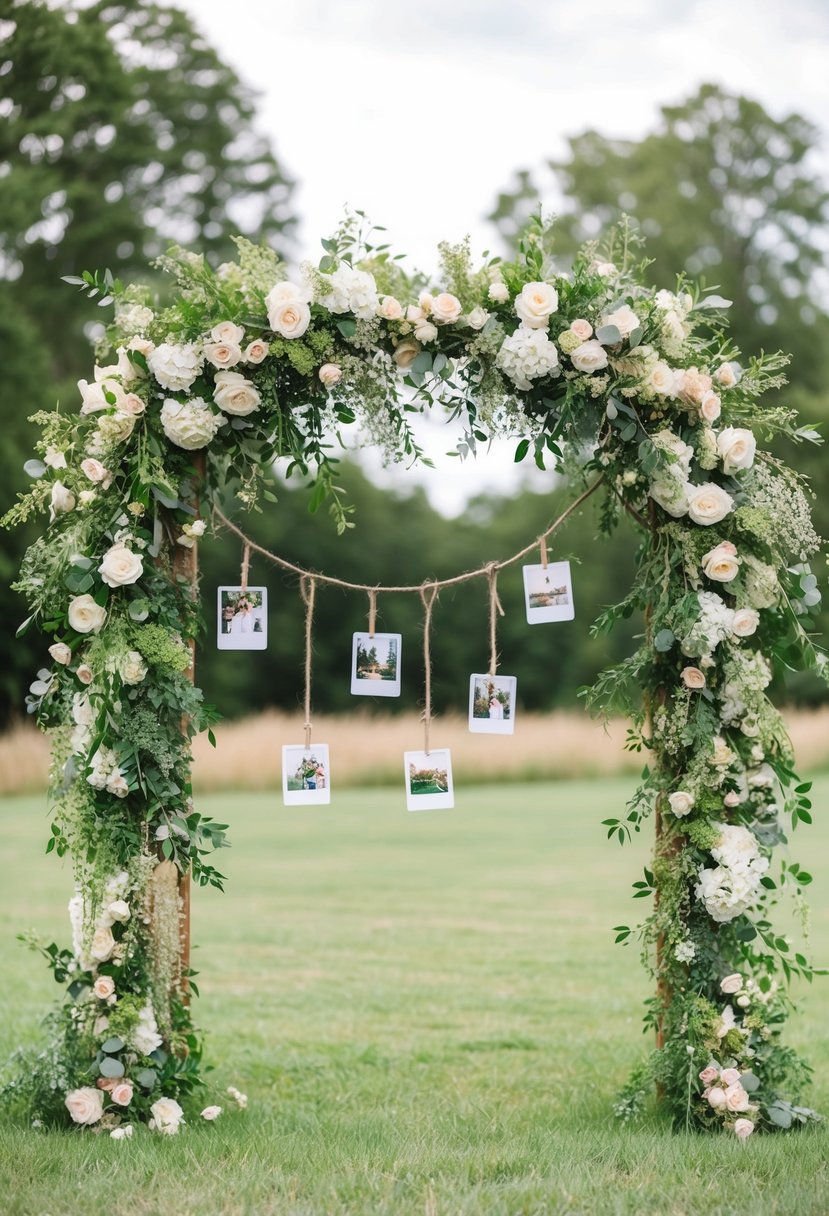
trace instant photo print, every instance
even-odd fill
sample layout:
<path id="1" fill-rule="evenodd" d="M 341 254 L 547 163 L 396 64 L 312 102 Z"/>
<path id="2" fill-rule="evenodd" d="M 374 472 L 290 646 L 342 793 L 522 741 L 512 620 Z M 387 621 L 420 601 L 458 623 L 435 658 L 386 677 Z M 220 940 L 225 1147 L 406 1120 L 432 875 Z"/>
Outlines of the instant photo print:
<path id="1" fill-rule="evenodd" d="M 219 586 L 217 596 L 217 647 L 221 650 L 264 650 L 267 646 L 267 589 L 263 587 L 248 587 L 243 591 L 241 586 Z"/>
<path id="2" fill-rule="evenodd" d="M 574 607 L 570 563 L 566 562 L 549 563 L 546 567 L 542 565 L 523 566 L 523 573 L 527 619 L 529 624 L 574 620 Z"/>
<path id="3" fill-rule="evenodd" d="M 427 753 L 423 751 L 412 751 L 404 753 L 404 767 L 407 797 L 407 809 L 414 812 L 436 809 L 450 809 L 454 807 L 454 796 L 451 761 L 451 755 L 449 749 L 434 749 Z"/>
<path id="4" fill-rule="evenodd" d="M 307 748 L 303 745 L 286 745 L 282 747 L 283 801 L 286 806 L 297 805 L 323 805 L 331 803 L 329 746 L 325 744 L 316 744 Z"/>
<path id="5" fill-rule="evenodd" d="M 400 666 L 402 635 L 394 633 L 355 633 L 353 637 L 351 687 L 351 694 L 386 697 L 399 697 L 401 692 Z"/>
<path id="6" fill-rule="evenodd" d="M 514 734 L 517 680 L 515 676 L 474 674 L 470 678 L 469 711 L 469 730 L 473 733 L 504 734 Z"/>

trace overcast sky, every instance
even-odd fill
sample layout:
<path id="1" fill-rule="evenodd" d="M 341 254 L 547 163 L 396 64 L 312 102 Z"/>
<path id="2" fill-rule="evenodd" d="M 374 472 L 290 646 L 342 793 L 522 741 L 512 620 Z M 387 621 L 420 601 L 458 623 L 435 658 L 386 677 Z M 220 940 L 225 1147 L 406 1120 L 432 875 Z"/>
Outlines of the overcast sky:
<path id="1" fill-rule="evenodd" d="M 272 137 L 279 158 L 298 184 L 295 200 L 300 219 L 298 257 L 319 257 L 319 238 L 334 229 L 345 205 L 360 208 L 388 228 L 391 241 L 425 271 L 434 268 L 436 242 L 471 235 L 477 252 L 498 245 L 484 217 L 517 167 L 534 167 L 561 150 L 563 138 L 591 126 L 610 136 L 636 137 L 651 128 L 660 104 L 683 99 L 706 80 L 755 97 L 777 116 L 796 109 L 829 132 L 829 0 L 593 0 L 591 5 L 565 0 L 267 0 L 175 0 L 190 11 L 211 42 L 260 95 L 260 127 Z M 443 475 L 425 477 L 442 510 L 458 509 L 467 490 L 491 479 L 506 489 L 513 474 L 510 452 L 501 452 L 462 476 L 452 460 Z M 440 434 L 428 442 L 440 452 L 448 445 Z"/>

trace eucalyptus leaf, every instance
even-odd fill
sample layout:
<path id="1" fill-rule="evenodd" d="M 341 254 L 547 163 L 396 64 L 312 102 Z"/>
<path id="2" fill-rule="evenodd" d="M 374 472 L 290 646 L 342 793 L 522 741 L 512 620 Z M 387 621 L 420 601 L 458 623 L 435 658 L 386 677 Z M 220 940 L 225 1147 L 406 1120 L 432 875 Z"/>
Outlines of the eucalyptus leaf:
<path id="1" fill-rule="evenodd" d="M 751 1072 L 746 1072 L 740 1076 L 740 1082 L 747 1093 L 754 1093 L 759 1088 L 761 1083 L 758 1077 Z"/>
<path id="2" fill-rule="evenodd" d="M 138 1071 L 135 1075 L 139 1085 L 146 1089 L 152 1089 L 156 1082 L 157 1078 L 157 1074 L 155 1070 L 149 1068 L 145 1068 Z"/>
<path id="3" fill-rule="evenodd" d="M 106 1040 L 101 1046 L 101 1051 L 108 1053 L 115 1053 L 123 1049 L 125 1045 L 123 1040 L 116 1035 Z"/>
<path id="4" fill-rule="evenodd" d="M 695 305 L 695 311 L 716 310 L 727 309 L 732 306 L 733 301 L 727 299 L 717 294 L 706 297 Z"/>
<path id="5" fill-rule="evenodd" d="M 31 459 L 26 461 L 23 466 L 23 470 L 26 475 L 33 479 L 40 479 L 45 473 L 47 467 L 43 461 L 36 459 Z"/>
<path id="6" fill-rule="evenodd" d="M 596 338 L 601 344 L 606 346 L 618 344 L 621 340 L 621 333 L 616 325 L 605 325 L 596 330 Z"/>
<path id="7" fill-rule="evenodd" d="M 111 1056 L 106 1056 L 100 1061 L 99 1070 L 102 1076 L 110 1078 L 119 1078 L 125 1075 L 125 1067 L 121 1060 Z"/>
<path id="8" fill-rule="evenodd" d="M 654 638 L 653 643 L 656 650 L 663 653 L 669 651 L 673 645 L 676 639 L 672 629 L 665 628 L 658 631 Z"/>
<path id="9" fill-rule="evenodd" d="M 633 349 L 637 347 L 641 341 L 644 332 L 642 327 L 638 326 L 629 334 L 628 339 L 629 348 Z"/>
<path id="10" fill-rule="evenodd" d="M 128 611 L 130 619 L 137 622 L 143 622 L 149 617 L 149 605 L 147 601 L 142 599 L 133 601 L 129 606 Z"/>
<path id="11" fill-rule="evenodd" d="M 416 374 L 424 375 L 432 371 L 433 367 L 433 362 L 432 355 L 426 351 L 421 351 L 415 358 L 410 367 L 410 371 Z"/>
<path id="12" fill-rule="evenodd" d="M 775 1105 L 768 1108 L 768 1116 L 771 1122 L 772 1122 L 784 1130 L 790 1128 L 792 1123 L 792 1114 L 785 1108 Z"/>

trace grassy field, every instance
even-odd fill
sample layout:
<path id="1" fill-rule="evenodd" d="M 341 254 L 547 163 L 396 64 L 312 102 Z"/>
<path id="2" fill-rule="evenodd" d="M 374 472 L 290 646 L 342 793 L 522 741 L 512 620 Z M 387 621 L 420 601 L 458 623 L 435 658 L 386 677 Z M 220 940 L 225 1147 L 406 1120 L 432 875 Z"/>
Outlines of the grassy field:
<path id="1" fill-rule="evenodd" d="M 0 1211 L 5 1216 L 156 1216 L 384 1214 L 391 1216 L 603 1214 L 823 1216 L 829 1209 L 826 1132 L 747 1141 L 673 1134 L 654 1114 L 633 1128 L 615 1124 L 610 1109 L 615 1091 L 648 1045 L 640 1033 L 640 1003 L 648 988 L 633 950 L 613 947 L 609 926 L 634 916 L 628 889 L 646 856 L 643 843 L 629 850 L 604 842 L 599 820 L 618 809 L 631 783 L 620 780 L 461 788 L 455 811 L 407 815 L 402 789 L 338 793 L 331 808 L 283 808 L 277 794 L 204 796 L 199 805 L 233 824 L 234 848 L 223 857 L 230 880 L 228 894 L 198 892 L 194 901 L 195 964 L 202 970 L 199 1014 L 216 1068 L 205 1103 L 232 1084 L 249 1093 L 250 1107 L 163 1141 L 144 1131 L 126 1143 L 79 1133 L 47 1134 L 0 1123 Z M 69 875 L 41 853 L 47 826 L 41 798 L 3 803 L 5 862 L 0 898 L 0 1052 L 34 1036 L 53 987 L 38 961 L 13 942 L 15 933 L 30 926 L 65 941 Z M 802 1013 L 790 1023 L 789 1042 L 806 1050 L 818 1070 L 811 1100 L 829 1111 L 829 1044 L 825 1014 L 828 988 L 803 993 Z M 816 875 L 812 941 L 819 959 L 829 953 L 829 819 L 825 816 L 799 840 L 799 851 Z M 820 810 L 829 798 L 829 778 L 819 780 L 815 805 Z"/>

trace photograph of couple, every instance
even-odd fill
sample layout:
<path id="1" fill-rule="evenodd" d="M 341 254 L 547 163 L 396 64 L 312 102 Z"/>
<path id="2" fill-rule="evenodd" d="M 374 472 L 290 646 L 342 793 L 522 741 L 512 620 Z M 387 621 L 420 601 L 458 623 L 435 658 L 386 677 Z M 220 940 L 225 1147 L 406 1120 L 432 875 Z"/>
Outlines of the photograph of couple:
<path id="1" fill-rule="evenodd" d="M 516 678 L 512 676 L 473 674 L 470 678 L 469 729 L 472 733 L 514 734 L 516 688 L 517 684 Z"/>
<path id="2" fill-rule="evenodd" d="M 236 650 L 261 650 L 267 647 L 267 589 L 263 587 L 247 588 L 225 586 L 218 589 L 217 645 L 219 649 Z"/>
<path id="3" fill-rule="evenodd" d="M 330 804 L 329 753 L 328 745 L 319 744 L 307 749 L 303 746 L 283 745 L 283 800 L 286 805 L 313 804 Z"/>

